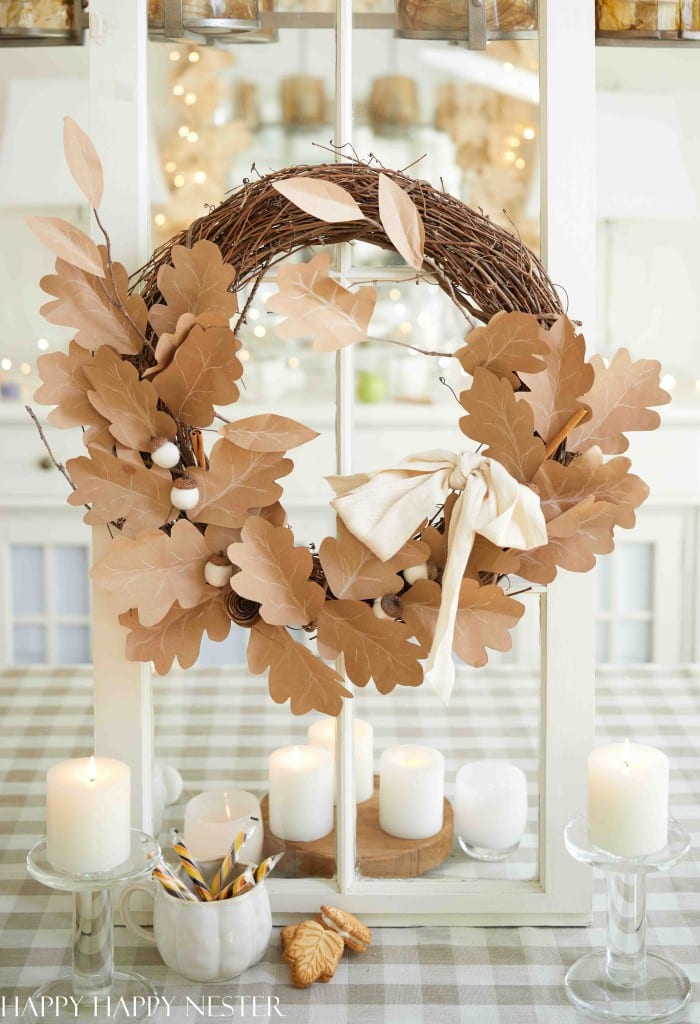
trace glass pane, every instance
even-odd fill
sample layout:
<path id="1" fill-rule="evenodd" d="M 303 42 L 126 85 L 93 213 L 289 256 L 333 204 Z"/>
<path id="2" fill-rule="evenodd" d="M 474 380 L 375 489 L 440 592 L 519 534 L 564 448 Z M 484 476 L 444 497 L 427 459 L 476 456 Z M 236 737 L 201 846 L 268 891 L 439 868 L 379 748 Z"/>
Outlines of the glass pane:
<path id="1" fill-rule="evenodd" d="M 637 621 L 633 620 L 622 620 L 617 622 L 615 626 L 616 646 L 616 654 L 615 661 L 620 664 L 633 664 L 650 662 L 652 658 L 651 651 L 651 622 L 646 620 Z"/>
<path id="2" fill-rule="evenodd" d="M 246 648 L 249 636 L 248 631 L 234 625 L 228 638 L 222 642 L 211 641 L 206 634 L 203 639 L 197 664 L 201 667 L 206 667 L 228 665 L 244 665 L 246 660 Z"/>
<path id="3" fill-rule="evenodd" d="M 38 546 L 12 545 L 11 552 L 12 591 L 12 610 L 14 615 L 42 615 L 45 610 L 44 575 L 44 547 Z"/>
<path id="4" fill-rule="evenodd" d="M 87 625 L 59 624 L 54 629 L 55 660 L 57 664 L 86 664 L 91 661 L 90 638 L 90 630 Z"/>
<path id="5" fill-rule="evenodd" d="M 89 615 L 88 548 L 84 545 L 54 546 L 51 551 L 52 563 L 52 583 L 53 587 L 52 610 L 55 615 Z"/>
<path id="6" fill-rule="evenodd" d="M 611 602 L 611 571 L 612 567 L 610 556 L 598 557 L 595 570 L 596 574 L 597 606 L 598 611 L 609 611 Z"/>
<path id="7" fill-rule="evenodd" d="M 13 633 L 14 643 L 14 665 L 47 663 L 46 632 L 45 627 L 41 625 L 23 624 L 14 625 Z"/>
<path id="8" fill-rule="evenodd" d="M 609 623 L 605 621 L 596 621 L 596 661 L 600 664 L 610 662 L 609 631 Z"/>
<path id="9" fill-rule="evenodd" d="M 616 560 L 616 606 L 619 611 L 645 611 L 653 608 L 653 598 L 652 594 L 654 559 L 654 547 L 651 543 L 620 542 L 615 555 Z"/>

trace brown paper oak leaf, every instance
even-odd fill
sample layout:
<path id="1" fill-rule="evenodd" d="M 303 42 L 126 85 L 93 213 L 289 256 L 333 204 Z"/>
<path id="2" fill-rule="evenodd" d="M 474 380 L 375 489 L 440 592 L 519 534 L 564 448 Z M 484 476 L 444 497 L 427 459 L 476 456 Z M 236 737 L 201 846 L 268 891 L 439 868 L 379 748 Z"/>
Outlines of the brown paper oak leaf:
<path id="1" fill-rule="evenodd" d="M 401 622 L 376 619 L 370 606 L 362 601 L 350 600 L 338 600 L 325 603 L 318 618 L 318 639 L 323 648 L 343 652 L 346 673 L 355 685 L 365 686 L 371 677 L 382 694 L 390 693 L 396 685 L 419 686 L 423 679 L 422 667 L 419 662 L 421 652 L 418 646 L 410 642 L 411 630 Z"/>
<path id="2" fill-rule="evenodd" d="M 176 350 L 170 363 L 154 380 L 154 386 L 160 397 L 174 416 L 190 425 L 202 427 L 208 426 L 213 422 L 216 405 L 227 405 L 236 401 L 240 394 L 235 382 L 243 375 L 243 368 L 236 354 L 241 345 L 231 330 L 224 326 L 214 326 L 204 327 L 196 323 Z"/>
<path id="3" fill-rule="evenodd" d="M 176 522 L 169 535 L 161 530 L 143 530 L 135 539 L 116 534 L 104 557 L 93 566 L 90 574 L 96 586 L 111 595 L 111 601 L 118 612 L 136 609 L 141 626 L 151 627 L 160 621 L 176 601 L 182 609 L 188 609 L 202 603 L 211 591 L 204 577 L 204 566 L 209 555 L 209 548 L 204 537 L 194 525 L 184 519 Z"/>
<path id="4" fill-rule="evenodd" d="M 597 501 L 590 496 L 547 523 L 549 541 L 547 545 L 520 553 L 518 572 L 523 578 L 534 583 L 550 583 L 555 578 L 558 567 L 577 572 L 587 572 L 595 566 L 597 555 L 610 553 L 614 546 L 613 533 L 617 507 L 609 501 Z"/>
<path id="5" fill-rule="evenodd" d="M 273 187 L 298 208 L 316 218 L 329 223 L 336 223 L 364 219 L 364 215 L 352 195 L 348 191 L 337 184 L 320 179 L 313 179 L 299 175 L 273 182 Z"/>
<path id="6" fill-rule="evenodd" d="M 285 452 L 308 442 L 319 436 L 318 432 L 288 417 L 270 413 L 253 416 L 226 424 L 220 428 L 219 432 L 239 447 L 253 451 L 272 452 Z"/>
<path id="7" fill-rule="evenodd" d="M 513 549 L 502 549 L 480 534 L 476 534 L 464 575 L 472 579 L 478 579 L 481 572 L 495 574 L 499 576 L 510 575 L 518 571 L 520 552 Z"/>
<path id="8" fill-rule="evenodd" d="M 61 218 L 51 217 L 29 216 L 26 222 L 36 236 L 55 256 L 84 271 L 99 278 L 105 277 L 105 271 L 99 250 L 95 242 L 79 228 Z"/>
<path id="9" fill-rule="evenodd" d="M 221 313 L 229 320 L 238 309 L 236 294 L 227 290 L 235 278 L 235 268 L 224 262 L 219 248 L 212 242 L 202 238 L 190 248 L 180 245 L 173 245 L 171 252 L 172 265 L 160 266 L 157 277 L 158 288 L 166 304 L 160 303 L 151 307 L 148 316 L 149 321 L 158 335 L 175 332 L 179 318 L 185 313 L 192 313 L 196 316 L 203 313 Z"/>
<path id="10" fill-rule="evenodd" d="M 518 399 L 532 407 L 536 432 L 546 441 L 551 440 L 581 407 L 580 397 L 588 392 L 593 382 L 594 373 L 592 365 L 585 362 L 585 340 L 582 335 L 576 335 L 573 324 L 565 317 L 559 317 L 543 336 L 547 344 L 544 372 L 520 374 L 521 378 L 530 390 L 519 392 Z"/>
<path id="11" fill-rule="evenodd" d="M 66 162 L 73 179 L 93 209 L 99 209 L 103 193 L 103 171 L 100 159 L 94 146 L 89 137 L 71 117 L 63 117 L 63 145 Z"/>
<path id="12" fill-rule="evenodd" d="M 227 551 L 231 562 L 240 568 L 231 581 L 232 589 L 241 596 L 261 603 L 260 613 L 265 621 L 273 625 L 302 626 L 314 621 L 325 598 L 325 592 L 321 587 L 309 580 L 313 565 L 312 554 L 308 548 L 295 547 L 292 531 L 285 527 L 275 527 L 263 519 L 251 516 L 246 520 L 241 532 L 241 542 L 232 544 Z"/>
<path id="13" fill-rule="evenodd" d="M 111 434 L 121 444 L 136 451 L 146 451 L 150 440 L 155 437 L 173 438 L 176 433 L 176 424 L 169 415 L 157 409 L 158 395 L 152 383 L 141 379 L 135 366 L 119 357 L 115 351 L 107 346 L 98 351 L 92 364 L 84 366 L 83 371 L 92 388 L 88 393 L 89 401 L 101 416 L 109 421 Z"/>
<path id="14" fill-rule="evenodd" d="M 464 579 L 460 587 L 460 595 L 453 644 L 453 649 L 465 664 L 480 668 L 488 662 L 487 648 L 500 651 L 508 651 L 512 645 L 511 631 L 523 615 L 524 607 L 521 603 L 505 595 L 498 585 L 483 586 L 473 579 Z M 423 658 L 427 655 L 431 647 L 441 599 L 441 590 L 436 582 L 421 580 L 412 586 L 402 597 L 405 621 L 421 645 Z"/>
<path id="15" fill-rule="evenodd" d="M 159 527 L 168 521 L 171 511 L 170 495 L 172 480 L 169 472 L 155 468 L 149 469 L 122 460 L 99 448 L 91 447 L 88 457 L 82 456 L 69 460 L 66 467 L 76 487 L 67 500 L 71 506 L 92 505 L 84 517 L 84 522 L 90 525 L 102 524 L 124 519 L 123 531 L 126 536 L 134 537 L 140 530 Z"/>
<path id="16" fill-rule="evenodd" d="M 378 182 L 378 203 L 380 219 L 385 232 L 391 243 L 407 264 L 418 271 L 422 269 L 424 256 L 425 234 L 424 223 L 416 205 L 407 193 L 393 179 L 380 172 Z"/>
<path id="17" fill-rule="evenodd" d="M 660 423 L 660 415 L 649 407 L 669 403 L 672 397 L 659 386 L 660 363 L 656 360 L 642 359 L 633 362 L 628 349 L 617 350 L 607 368 L 601 356 L 595 354 L 590 361 L 596 374 L 591 388 L 581 399 L 581 403 L 590 409 L 590 417 L 573 430 L 567 441 L 569 451 L 584 451 L 596 444 L 605 454 L 620 454 L 630 446 L 624 433 L 634 430 L 654 430 Z"/>
<path id="18" fill-rule="evenodd" d="M 313 351 L 322 352 L 336 351 L 350 344 L 366 339 L 370 320 L 376 303 L 376 289 L 370 286 L 351 292 L 329 277 L 330 258 L 328 252 L 320 252 L 308 263 L 284 264 L 280 267 L 277 281 L 279 290 L 268 299 L 268 310 L 288 317 L 275 327 L 279 336 L 286 339 L 313 338 Z"/>
<path id="19" fill-rule="evenodd" d="M 91 404 L 87 396 L 90 385 L 83 371 L 84 367 L 93 365 L 93 355 L 72 341 L 67 353 L 58 351 L 41 355 L 37 361 L 37 368 L 42 384 L 35 393 L 35 400 L 41 404 L 57 406 L 48 414 L 47 420 L 53 426 L 60 428 L 83 426 L 106 427 L 108 423 Z"/>
<path id="20" fill-rule="evenodd" d="M 542 338 L 542 332 L 536 317 L 530 314 L 498 312 L 485 326 L 476 328 L 468 334 L 466 346 L 457 351 L 456 356 L 465 372 L 473 376 L 477 367 L 483 367 L 500 378 L 507 379 L 514 390 L 520 386 L 520 373 L 536 374 L 544 369 L 544 357 L 548 349 Z"/>
<path id="21" fill-rule="evenodd" d="M 319 555 L 330 589 L 336 598 L 363 600 L 376 598 L 388 593 L 398 593 L 404 585 L 404 579 L 397 574 L 403 569 L 424 563 L 430 555 L 430 549 L 427 544 L 412 540 L 403 545 L 390 560 L 383 562 L 349 531 L 341 519 L 337 519 L 337 538 L 326 537 L 319 547 Z"/>
<path id="22" fill-rule="evenodd" d="M 649 495 L 649 488 L 640 478 L 629 472 L 631 463 L 628 458 L 621 456 L 604 461 L 600 448 L 593 447 L 566 466 L 553 460 L 544 461 L 533 480 L 533 486 L 539 495 L 545 520 L 549 522 L 591 495 L 599 501 L 607 501 L 616 505 L 615 522 L 625 528 L 632 528 L 636 522 L 635 511 Z"/>
<path id="23" fill-rule="evenodd" d="M 337 672 L 314 655 L 311 650 L 293 639 L 284 627 L 271 625 L 261 620 L 252 627 L 247 652 L 248 669 L 254 674 L 260 674 L 269 668 L 269 691 L 274 703 L 282 704 L 289 700 L 292 714 L 301 715 L 314 710 L 337 717 L 341 709 L 343 698 L 349 698 L 353 695 L 344 687 L 342 677 Z"/>
<path id="24" fill-rule="evenodd" d="M 126 642 L 126 655 L 128 660 L 145 662 L 152 661 L 158 674 L 163 675 L 169 671 L 176 657 L 182 669 L 190 668 L 197 660 L 204 631 L 208 634 L 211 640 L 221 642 L 228 636 L 231 626 L 231 621 L 224 607 L 225 594 L 222 589 L 207 595 L 204 602 L 192 608 L 182 609 L 176 602 L 159 623 L 151 627 L 142 626 L 138 621 L 137 613 L 133 610 L 120 615 L 119 622 L 130 630 Z"/>
<path id="25" fill-rule="evenodd" d="M 519 483 L 529 483 L 546 456 L 544 443 L 534 435 L 533 411 L 526 403 L 517 401 L 509 381 L 499 378 L 485 368 L 477 367 L 474 372 L 472 388 L 460 394 L 460 402 L 469 415 L 460 419 L 460 427 L 467 436 L 488 446 L 485 454 L 499 461 Z"/>
<path id="26" fill-rule="evenodd" d="M 147 308 L 141 296 L 135 293 L 130 295 L 127 271 L 120 263 L 113 263 L 111 274 L 107 272 L 103 280 L 74 266 L 59 258 L 56 262 L 56 274 L 43 277 L 40 283 L 42 289 L 55 299 L 42 306 L 41 313 L 49 323 L 70 327 L 76 330 L 75 340 L 81 347 L 93 351 L 107 345 L 121 354 L 137 355 L 145 343 L 143 335 L 147 324 Z M 99 246 L 103 267 L 107 267 L 106 247 Z"/>
<path id="27" fill-rule="evenodd" d="M 155 347 L 156 364 L 144 371 L 143 376 L 149 378 L 161 372 L 171 363 L 176 351 L 186 338 L 190 330 L 199 320 L 190 312 L 182 314 L 178 319 L 175 329 L 172 333 L 165 332 L 159 337 Z"/>
<path id="28" fill-rule="evenodd" d="M 188 515 L 193 521 L 234 528 L 243 526 L 250 510 L 273 505 L 282 496 L 282 488 L 275 480 L 290 473 L 293 465 L 290 460 L 281 458 L 277 453 L 251 452 L 239 447 L 222 437 L 215 444 L 211 451 L 208 469 L 194 467 L 187 472 L 197 483 L 200 493 L 200 502 Z"/>

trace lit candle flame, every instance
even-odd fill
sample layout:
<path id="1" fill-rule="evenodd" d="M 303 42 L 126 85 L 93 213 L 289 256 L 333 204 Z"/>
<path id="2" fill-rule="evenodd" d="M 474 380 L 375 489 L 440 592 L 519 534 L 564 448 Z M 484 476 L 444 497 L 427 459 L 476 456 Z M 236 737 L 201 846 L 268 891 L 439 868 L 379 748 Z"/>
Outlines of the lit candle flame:
<path id="1" fill-rule="evenodd" d="M 96 780 L 96 763 L 95 756 L 91 755 L 88 765 L 87 772 L 88 781 L 93 782 Z"/>
<path id="2" fill-rule="evenodd" d="M 627 737 L 624 742 L 623 749 L 623 763 L 625 768 L 629 769 L 630 747 L 629 738 Z"/>

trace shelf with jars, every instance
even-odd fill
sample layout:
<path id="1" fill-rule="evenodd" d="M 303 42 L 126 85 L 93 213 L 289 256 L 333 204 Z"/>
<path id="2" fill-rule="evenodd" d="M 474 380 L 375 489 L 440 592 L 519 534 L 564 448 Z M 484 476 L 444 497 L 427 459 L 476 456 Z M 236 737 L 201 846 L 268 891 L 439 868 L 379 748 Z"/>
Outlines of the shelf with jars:
<path id="1" fill-rule="evenodd" d="M 81 45 L 84 41 L 84 31 L 87 27 L 87 2 L 82 0 L 0 0 L 0 47 L 6 46 Z"/>
<path id="2" fill-rule="evenodd" d="M 700 43 L 700 0 L 596 0 L 596 40 L 598 45 L 632 45 L 639 46 Z"/>

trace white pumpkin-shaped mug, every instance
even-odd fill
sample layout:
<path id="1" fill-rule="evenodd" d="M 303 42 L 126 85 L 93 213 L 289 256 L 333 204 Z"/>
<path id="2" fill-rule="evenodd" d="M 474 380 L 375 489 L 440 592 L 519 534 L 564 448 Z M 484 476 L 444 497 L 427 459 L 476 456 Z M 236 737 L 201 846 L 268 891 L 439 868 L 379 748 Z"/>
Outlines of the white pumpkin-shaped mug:
<path id="1" fill-rule="evenodd" d="M 136 883 L 126 887 L 121 895 L 120 910 L 125 925 L 133 934 L 156 945 L 165 965 L 189 980 L 200 982 L 220 982 L 235 978 L 261 959 L 270 943 L 272 920 L 269 898 L 264 880 L 244 895 L 219 901 L 193 902 L 172 897 L 159 883 L 154 886 Z M 137 891 L 145 893 L 154 899 L 153 929 L 143 928 L 133 920 L 129 907 L 130 897 Z"/>

